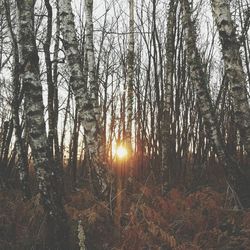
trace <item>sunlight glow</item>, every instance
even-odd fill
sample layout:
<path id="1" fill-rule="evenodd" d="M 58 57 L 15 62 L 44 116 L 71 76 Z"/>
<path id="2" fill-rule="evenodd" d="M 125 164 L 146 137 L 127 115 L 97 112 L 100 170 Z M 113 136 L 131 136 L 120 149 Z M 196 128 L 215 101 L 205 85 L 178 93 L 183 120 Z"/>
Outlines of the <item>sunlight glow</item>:
<path id="1" fill-rule="evenodd" d="M 119 145 L 121 146 L 118 146 L 115 150 L 115 155 L 120 159 L 124 159 L 128 154 L 128 153 L 127 149 L 123 146 Z"/>

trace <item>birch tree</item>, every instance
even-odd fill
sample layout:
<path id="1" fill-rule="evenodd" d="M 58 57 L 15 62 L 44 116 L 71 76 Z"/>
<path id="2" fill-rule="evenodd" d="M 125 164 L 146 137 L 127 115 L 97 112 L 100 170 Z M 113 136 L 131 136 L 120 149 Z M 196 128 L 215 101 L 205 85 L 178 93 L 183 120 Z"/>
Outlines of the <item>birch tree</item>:
<path id="1" fill-rule="evenodd" d="M 9 30 L 10 37 L 12 41 L 12 45 L 14 53 L 13 54 L 12 86 L 13 97 L 12 106 L 12 113 L 15 131 L 16 146 L 18 154 L 18 166 L 19 178 L 22 190 L 25 198 L 30 198 L 31 195 L 28 182 L 28 175 L 29 177 L 28 168 L 28 164 L 27 153 L 25 149 L 24 141 L 22 137 L 22 130 L 20 121 L 19 116 L 19 110 L 23 97 L 23 86 L 21 86 L 20 77 L 19 67 L 20 59 L 19 61 L 18 45 L 17 38 L 12 26 L 10 8 L 10 3 L 6 0 L 4 2 L 5 10 L 5 14 Z"/>
<path id="2" fill-rule="evenodd" d="M 18 13 L 19 32 L 18 36 L 20 60 L 22 67 L 21 77 L 24 85 L 24 109 L 26 114 L 27 124 L 29 135 L 29 142 L 32 152 L 38 185 L 39 190 L 41 197 L 42 204 L 47 215 L 49 234 L 51 238 L 49 243 L 53 246 L 54 249 L 63 249 L 67 244 L 67 223 L 66 216 L 60 195 L 56 191 L 56 186 L 57 184 L 54 171 L 49 167 L 48 152 L 48 142 L 45 125 L 44 116 L 44 109 L 42 95 L 42 87 L 40 79 L 39 66 L 39 60 L 34 33 L 34 5 L 35 1 L 25 0 L 18 0 L 16 2 Z M 66 238 L 65 242 L 61 242 L 63 238 Z"/>
<path id="3" fill-rule="evenodd" d="M 102 144 L 101 137 L 100 132 L 101 134 L 101 126 L 100 122 L 101 110 L 98 99 L 99 94 L 98 96 L 99 89 L 97 75 L 96 76 L 95 58 L 93 36 L 93 0 L 85 0 L 86 25 L 86 47 L 87 61 L 86 59 L 88 74 L 88 82 L 90 94 L 90 102 L 92 103 L 93 107 L 93 109 L 89 111 L 94 114 L 96 121 L 95 119 L 96 127 L 96 132 L 95 132 L 97 147 L 97 154 L 101 157 L 102 157 L 104 161 L 104 147 Z"/>
<path id="4" fill-rule="evenodd" d="M 162 168 L 163 188 L 163 192 L 172 181 L 172 174 L 171 167 L 169 164 L 170 145 L 171 143 L 170 135 L 171 113 L 170 115 L 172 93 L 173 89 L 173 85 L 174 63 L 174 59 L 175 33 L 174 35 L 176 7 L 177 5 L 175 0 L 171 0 L 169 4 L 169 10 L 167 28 L 166 54 L 165 87 L 164 98 L 163 113 L 162 136 Z"/>
<path id="5" fill-rule="evenodd" d="M 195 87 L 199 110 L 204 120 L 205 125 L 207 133 L 211 140 L 214 146 L 218 159 L 220 163 L 223 167 L 225 172 L 226 179 L 228 183 L 233 189 L 238 200 L 241 206 L 248 208 L 250 207 L 250 191 L 249 180 L 246 175 L 236 162 L 231 156 L 227 154 L 217 122 L 208 87 L 207 79 L 202 62 L 201 57 L 198 51 L 196 43 L 197 37 L 194 25 L 191 18 L 191 11 L 190 6 L 188 0 L 181 0 L 181 5 L 183 13 L 183 20 L 185 27 L 186 33 L 185 38 L 187 49 L 188 64 L 190 67 L 190 77 Z"/>
<path id="6" fill-rule="evenodd" d="M 44 52 L 46 68 L 47 81 L 48 89 L 48 137 L 49 151 L 49 155 L 50 159 L 53 159 L 54 155 L 54 86 L 52 70 L 52 64 L 51 59 L 50 50 L 52 35 L 52 7 L 49 0 L 45 0 L 45 4 L 47 12 L 47 29 L 46 38 L 43 46 L 44 48 Z"/>
<path id="7" fill-rule="evenodd" d="M 58 91 L 58 62 L 59 46 L 60 26 L 60 21 L 58 7 L 58 0 L 56 0 L 56 7 L 57 11 L 56 18 L 56 27 L 54 48 L 53 65 L 53 70 L 52 68 L 53 74 L 53 88 L 54 86 L 53 95 L 53 105 L 54 109 L 53 116 L 53 126 L 54 124 L 53 132 L 54 140 L 55 158 L 56 164 L 62 167 L 64 165 L 63 164 L 60 160 L 59 140 L 58 137 L 58 120 L 59 110 Z"/>
<path id="8" fill-rule="evenodd" d="M 222 51 L 225 67 L 225 73 L 229 81 L 231 94 L 233 98 L 234 104 L 234 108 L 235 120 L 238 127 L 240 131 L 240 135 L 248 155 L 250 155 L 250 108 L 248 100 L 247 91 L 247 84 L 240 53 L 240 44 L 237 37 L 235 25 L 231 17 L 230 9 L 230 5 L 228 1 L 224 0 L 211 0 L 211 2 L 214 18 L 217 25 L 219 31 L 219 35 L 221 43 Z"/>
<path id="9" fill-rule="evenodd" d="M 77 37 L 75 28 L 74 17 L 70 0 L 59 0 L 59 9 L 61 24 L 61 30 L 63 38 L 63 44 L 67 59 L 70 72 L 70 81 L 74 94 L 78 112 L 79 112 L 79 118 L 84 128 L 86 141 L 86 145 L 88 152 L 90 168 L 92 172 L 93 183 L 95 193 L 102 194 L 107 190 L 107 183 L 104 172 L 103 163 L 100 158 L 99 149 L 99 111 L 97 112 L 96 86 L 94 80 L 94 58 L 92 50 L 91 40 L 93 36 L 93 33 L 88 35 L 90 40 L 88 40 L 88 62 L 90 69 L 89 74 L 90 94 L 87 86 L 86 77 L 81 67 L 81 62 Z M 86 2 L 87 12 L 93 11 L 93 2 L 91 1 Z M 91 33 L 93 29 L 91 20 L 88 20 L 88 32 Z M 92 18 L 92 14 L 88 13 L 86 18 L 91 19 Z"/>

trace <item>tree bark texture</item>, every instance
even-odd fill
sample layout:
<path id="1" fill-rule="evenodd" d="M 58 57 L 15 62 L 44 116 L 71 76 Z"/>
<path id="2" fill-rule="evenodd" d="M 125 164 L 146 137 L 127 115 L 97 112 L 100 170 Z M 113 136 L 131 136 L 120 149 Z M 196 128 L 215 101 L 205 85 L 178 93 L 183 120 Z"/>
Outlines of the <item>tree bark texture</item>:
<path id="1" fill-rule="evenodd" d="M 70 71 L 70 83 L 72 87 L 76 102 L 77 107 L 79 114 L 79 118 L 82 123 L 84 128 L 89 158 L 90 158 L 91 171 L 93 172 L 92 176 L 96 193 L 104 193 L 107 189 L 107 183 L 105 179 L 103 164 L 99 156 L 99 118 L 99 114 L 100 110 L 97 111 L 96 88 L 94 80 L 94 57 L 91 51 L 92 49 L 91 41 L 89 41 L 88 47 L 88 67 L 90 67 L 89 74 L 89 80 L 91 93 L 88 92 L 86 78 L 81 68 L 80 56 L 74 21 L 74 16 L 73 14 L 70 0 L 59 0 L 59 8 L 61 24 L 61 30 L 63 37 L 63 44 L 67 59 Z M 88 18 L 92 18 L 92 14 L 88 14 Z M 92 3 L 86 3 L 91 5 L 87 7 L 92 8 Z M 88 28 L 93 30 L 93 26 Z M 89 25 L 92 26 L 90 21 Z M 87 31 L 91 33 L 91 30 Z"/>
<path id="2" fill-rule="evenodd" d="M 196 93 L 198 104 L 199 110 L 204 120 L 206 131 L 214 146 L 218 159 L 220 163 L 223 167 L 225 172 L 226 179 L 229 184 L 233 189 L 236 194 L 241 205 L 246 208 L 250 208 L 250 190 L 249 179 L 242 170 L 237 163 L 232 157 L 227 154 L 217 122 L 216 117 L 209 92 L 206 74 L 205 74 L 200 54 L 199 53 L 196 44 L 197 37 L 194 24 L 191 18 L 191 13 L 190 6 L 188 0 L 181 0 L 181 5 L 183 13 L 183 21 L 186 31 L 185 38 L 187 49 L 188 64 L 190 67 L 190 78 L 194 85 Z"/>
<path id="3" fill-rule="evenodd" d="M 39 71 L 39 60 L 34 33 L 34 7 L 35 1 L 31 0 L 18 0 L 16 2 L 18 11 L 19 33 L 18 39 L 19 45 L 20 60 L 22 67 L 22 73 L 21 75 L 24 87 L 25 105 L 24 109 L 26 114 L 27 124 L 29 136 L 29 142 L 32 152 L 39 190 L 41 197 L 42 204 L 47 215 L 50 233 L 50 244 L 56 249 L 64 249 L 67 244 L 67 223 L 66 214 L 63 207 L 61 196 L 56 191 L 56 177 L 53 169 L 49 167 L 48 152 L 48 142 L 46 132 L 44 117 L 44 109 L 42 95 L 42 88 Z M 65 241 L 62 245 L 62 238 L 65 238 Z"/>
<path id="4" fill-rule="evenodd" d="M 217 25 L 222 48 L 222 52 L 225 66 L 225 72 L 230 84 L 230 88 L 231 94 L 233 98 L 234 104 L 235 121 L 240 131 L 242 141 L 249 156 L 250 154 L 250 106 L 248 100 L 246 75 L 244 73 L 242 61 L 240 53 L 240 44 L 237 38 L 236 30 L 235 25 L 232 19 L 230 11 L 230 6 L 229 1 L 223 0 L 211 0 L 211 2 L 214 18 Z"/>

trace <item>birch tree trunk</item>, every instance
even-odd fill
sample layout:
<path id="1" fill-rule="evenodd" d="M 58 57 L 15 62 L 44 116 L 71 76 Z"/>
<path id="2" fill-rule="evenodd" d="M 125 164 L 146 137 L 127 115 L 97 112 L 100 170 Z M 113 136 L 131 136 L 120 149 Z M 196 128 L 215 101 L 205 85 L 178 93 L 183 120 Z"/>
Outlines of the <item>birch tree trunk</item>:
<path id="1" fill-rule="evenodd" d="M 59 147 L 58 130 L 58 118 L 59 110 L 58 91 L 58 63 L 59 45 L 60 25 L 60 21 L 58 7 L 58 0 L 56 0 L 56 7 L 57 11 L 56 20 L 56 26 L 54 50 L 54 55 L 53 60 L 54 62 L 52 72 L 53 70 L 53 78 L 54 92 L 53 90 L 54 96 L 53 104 L 54 106 L 54 115 L 53 120 L 54 124 L 53 134 L 54 138 L 55 156 L 55 160 L 56 164 L 60 166 L 62 168 L 64 163 L 60 161 L 60 151 Z"/>
<path id="2" fill-rule="evenodd" d="M 103 168 L 103 163 L 99 156 L 99 123 L 99 110 L 97 110 L 96 87 L 94 81 L 94 57 L 91 51 L 91 40 L 88 44 L 88 59 L 89 67 L 93 67 L 89 71 L 90 88 L 92 92 L 89 95 L 86 81 L 86 77 L 81 69 L 80 56 L 74 21 L 74 16 L 73 14 L 70 0 L 59 0 L 59 8 L 61 24 L 61 30 L 63 37 L 63 44 L 66 55 L 71 76 L 70 81 L 74 94 L 79 115 L 79 118 L 82 123 L 84 128 L 89 158 L 90 167 L 92 174 L 94 190 L 96 194 L 103 194 L 108 189 L 107 181 L 105 178 L 105 168 Z M 88 18 L 92 18 L 92 14 L 88 14 Z M 91 21 L 88 25 L 92 26 Z M 93 30 L 93 27 L 87 27 Z M 89 8 L 92 8 L 91 3 Z M 91 39 L 91 35 L 89 35 L 90 40 Z M 87 31 L 91 33 L 91 30 Z"/>
<path id="3" fill-rule="evenodd" d="M 96 77 L 95 66 L 94 44 L 93 41 L 93 0 L 85 0 L 85 4 L 86 24 L 86 47 L 88 70 L 88 83 L 90 91 L 90 95 L 91 101 L 96 109 L 97 115 L 99 115 L 98 100 L 98 85 Z"/>
<path id="4" fill-rule="evenodd" d="M 234 104 L 234 110 L 236 123 L 240 131 L 241 138 L 248 154 L 250 157 L 250 108 L 247 95 L 247 86 L 246 77 L 243 68 L 242 61 L 240 53 L 240 44 L 237 38 L 236 30 L 235 25 L 231 17 L 229 1 L 223 0 L 211 0 L 211 2 L 214 18 L 218 28 L 222 48 L 222 52 L 225 65 L 225 72 L 231 86 L 230 90 L 233 98 Z"/>
<path id="5" fill-rule="evenodd" d="M 104 160 L 105 154 L 104 145 L 102 145 L 101 134 L 101 123 L 100 125 L 101 110 L 98 99 L 98 93 L 99 89 L 97 76 L 96 75 L 95 60 L 93 36 L 93 0 L 85 0 L 86 25 L 86 51 L 87 61 L 84 63 L 87 63 L 86 68 L 88 71 L 88 82 L 90 93 L 90 102 L 91 102 L 93 106 L 93 111 L 89 110 L 94 113 L 96 120 L 96 137 L 98 149 L 98 154 L 101 159 Z"/>
<path id="6" fill-rule="evenodd" d="M 246 208 L 250 208 L 250 190 L 249 179 L 242 170 L 234 159 L 229 156 L 225 150 L 225 146 L 223 143 L 221 134 L 217 123 L 215 114 L 208 88 L 208 84 L 206 81 L 207 78 L 203 68 L 202 60 L 197 48 L 196 43 L 197 37 L 194 24 L 191 18 L 191 12 L 188 0 L 181 0 L 181 5 L 183 13 L 183 20 L 185 28 L 186 33 L 185 38 L 187 49 L 187 56 L 188 64 L 190 67 L 190 76 L 195 88 L 198 104 L 199 109 L 204 121 L 207 133 L 211 140 L 214 146 L 218 159 L 220 163 L 223 167 L 225 172 L 226 179 L 227 181 L 234 191 L 241 205 Z"/>
<path id="7" fill-rule="evenodd" d="M 38 186 L 41 197 L 42 204 L 47 215 L 49 235 L 49 244 L 54 249 L 64 249 L 67 244 L 67 221 L 66 216 L 60 195 L 56 191 L 57 182 L 55 180 L 55 174 L 49 166 L 48 155 L 48 142 L 46 132 L 44 117 L 44 109 L 42 95 L 42 86 L 40 81 L 39 66 L 39 60 L 34 33 L 34 5 L 35 1 L 31 0 L 20 0 L 16 1 L 18 13 L 19 33 L 19 44 L 20 60 L 22 67 L 22 75 L 21 75 L 24 87 L 25 103 L 24 109 L 26 114 L 27 124 L 29 135 L 29 141 L 31 149 L 38 182 Z M 65 238 L 65 242 L 61 242 L 63 238 Z"/>
<path id="8" fill-rule="evenodd" d="M 133 92 L 134 76 L 134 47 L 135 43 L 134 32 L 134 0 L 129 0 L 129 35 L 127 59 L 127 120 L 126 139 L 130 152 L 132 147 L 131 143 L 132 133 L 132 126 L 133 112 L 134 96 Z"/>
<path id="9" fill-rule="evenodd" d="M 16 35 L 13 30 L 11 20 L 10 8 L 9 4 L 7 0 L 4 1 L 5 10 L 5 14 L 12 43 L 14 53 L 13 58 L 13 71 L 12 75 L 13 85 L 12 90 L 13 92 L 12 111 L 15 133 L 16 147 L 18 155 L 18 166 L 19 178 L 24 197 L 29 199 L 31 195 L 29 186 L 28 177 L 29 176 L 28 169 L 28 161 L 24 144 L 22 136 L 22 130 L 19 117 L 19 108 L 23 97 L 23 93 L 20 80 L 19 63 L 18 45 Z"/>
<path id="10" fill-rule="evenodd" d="M 171 141 L 170 135 L 171 113 L 170 115 L 172 93 L 173 89 L 173 84 L 174 64 L 175 36 L 174 32 L 175 26 L 175 21 L 176 7 L 177 5 L 175 0 L 171 0 L 169 4 L 169 10 L 167 26 L 167 32 L 166 51 L 166 55 L 165 86 L 163 112 L 162 136 L 162 163 L 163 193 L 167 188 L 173 182 L 172 177 L 172 168 L 169 164 L 170 151 Z"/>
<path id="11" fill-rule="evenodd" d="M 46 68 L 47 81 L 48 91 L 48 137 L 49 153 L 49 157 L 51 161 L 54 157 L 54 85 L 52 71 L 52 65 L 50 53 L 51 40 L 52 36 L 52 8 L 49 0 L 44 0 L 47 12 L 47 32 L 45 42 L 43 46 L 44 47 L 44 51 Z"/>

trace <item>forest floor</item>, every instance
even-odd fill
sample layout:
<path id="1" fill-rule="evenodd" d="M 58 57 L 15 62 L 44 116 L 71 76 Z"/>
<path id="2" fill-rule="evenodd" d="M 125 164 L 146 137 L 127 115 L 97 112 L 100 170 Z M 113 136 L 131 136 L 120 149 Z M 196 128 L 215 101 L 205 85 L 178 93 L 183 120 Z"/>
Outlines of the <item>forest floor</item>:
<path id="1" fill-rule="evenodd" d="M 245 250 L 250 249 L 250 211 L 225 208 L 225 192 L 219 192 L 209 186 L 202 186 L 193 191 L 182 191 L 176 188 L 169 191 L 165 197 L 160 196 L 160 187 L 148 183 L 145 185 L 135 180 L 131 188 L 122 188 L 118 194 L 121 199 L 117 199 L 113 210 L 108 202 L 99 202 L 87 188 L 81 187 L 75 191 L 66 194 L 65 208 L 70 220 L 71 234 L 71 250 L 78 249 L 77 230 L 79 220 L 82 221 L 86 239 L 85 243 L 88 250 L 116 250 L 120 249 L 133 250 L 152 250 L 156 249 L 163 250 L 171 249 L 176 250 L 216 249 L 221 250 Z M 34 195 L 31 201 L 22 201 L 21 192 L 14 190 L 0 192 L 0 250 L 43 249 L 45 216 L 39 202 L 39 195 Z"/>

